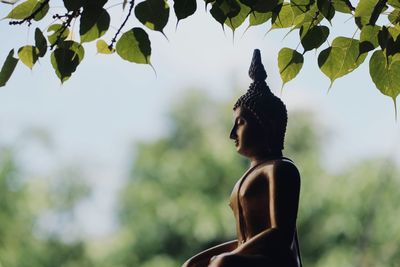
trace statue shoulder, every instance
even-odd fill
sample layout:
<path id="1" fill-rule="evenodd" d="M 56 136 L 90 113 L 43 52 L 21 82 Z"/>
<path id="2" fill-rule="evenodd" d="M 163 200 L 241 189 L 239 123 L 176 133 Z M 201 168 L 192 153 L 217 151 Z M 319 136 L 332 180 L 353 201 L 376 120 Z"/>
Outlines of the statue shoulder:
<path id="1" fill-rule="evenodd" d="M 263 166 L 262 167 L 263 171 L 269 179 L 276 180 L 276 179 L 283 180 L 293 183 L 300 183 L 300 174 L 297 167 L 296 166 L 293 161 L 290 160 L 285 158 L 281 158 L 283 159 L 279 159 L 275 160 L 272 164 L 267 164 Z"/>

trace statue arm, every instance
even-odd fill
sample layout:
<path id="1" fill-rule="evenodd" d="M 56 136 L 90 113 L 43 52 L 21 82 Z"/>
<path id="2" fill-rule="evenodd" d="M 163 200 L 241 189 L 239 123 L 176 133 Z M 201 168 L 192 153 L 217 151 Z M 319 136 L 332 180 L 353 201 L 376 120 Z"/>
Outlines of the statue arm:
<path id="1" fill-rule="evenodd" d="M 266 175 L 268 182 L 269 208 L 269 214 L 265 214 L 270 217 L 271 226 L 272 227 L 261 232 L 233 251 L 231 253 L 240 255 L 263 254 L 267 251 L 272 252 L 280 248 L 288 248 L 291 246 L 295 232 L 299 198 L 300 186 L 300 177 L 296 167 L 292 163 L 282 162 L 275 166 L 274 170 L 271 175 Z"/>
<path id="2" fill-rule="evenodd" d="M 182 266 L 183 267 L 204 267 L 208 266 L 208 264 L 211 258 L 215 256 L 223 253 L 232 251 L 237 248 L 237 240 L 233 240 L 228 242 L 227 242 L 210 248 L 206 250 L 199 253 L 186 261 Z"/>

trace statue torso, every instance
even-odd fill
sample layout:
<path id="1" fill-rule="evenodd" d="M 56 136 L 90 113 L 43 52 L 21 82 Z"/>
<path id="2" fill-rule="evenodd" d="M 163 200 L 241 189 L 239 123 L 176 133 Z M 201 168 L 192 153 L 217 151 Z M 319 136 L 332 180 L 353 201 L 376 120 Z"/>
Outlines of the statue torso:
<path id="1" fill-rule="evenodd" d="M 233 211 L 235 218 L 237 235 L 239 246 L 261 232 L 271 228 L 271 224 L 269 200 L 270 199 L 269 190 L 269 180 L 272 176 L 274 167 L 277 162 L 286 159 L 277 159 L 265 162 L 250 168 L 238 181 L 235 185 L 231 194 L 229 204 Z M 293 256 L 297 258 L 297 251 L 298 249 L 294 239 L 292 245 L 289 249 L 293 252 Z M 265 252 L 266 255 L 269 252 Z"/>

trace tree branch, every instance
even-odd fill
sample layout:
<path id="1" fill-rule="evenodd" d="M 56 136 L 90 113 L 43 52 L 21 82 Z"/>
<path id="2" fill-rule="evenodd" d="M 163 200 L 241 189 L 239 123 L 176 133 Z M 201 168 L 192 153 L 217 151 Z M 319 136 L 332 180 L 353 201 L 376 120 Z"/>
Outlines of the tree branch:
<path id="1" fill-rule="evenodd" d="M 9 25 L 21 25 L 26 22 L 28 22 L 28 26 L 30 26 L 32 24 L 31 20 L 34 19 L 34 18 L 38 13 L 42 11 L 44 7 L 48 4 L 50 0 L 44 0 L 39 6 L 31 15 L 19 21 L 11 21 L 10 20 Z"/>
<path id="2" fill-rule="evenodd" d="M 132 0 L 128 3 L 130 4 L 128 13 L 125 19 L 119 28 L 115 35 L 112 39 L 110 45 L 108 47 L 111 51 L 113 48 L 113 46 L 116 41 L 117 37 L 120 33 L 122 29 L 125 25 L 131 15 L 131 13 L 133 9 L 134 4 L 134 0 Z"/>
<path id="3" fill-rule="evenodd" d="M 59 30 L 58 33 L 59 31 L 56 41 L 50 46 L 50 50 L 52 50 L 59 42 L 60 41 L 63 34 L 66 30 L 71 24 L 73 18 L 78 17 L 81 13 L 80 9 L 75 11 L 72 11 L 72 13 L 67 13 L 64 15 L 59 15 L 57 14 L 52 17 L 60 19 L 63 18 L 67 18 L 67 20 L 63 22 L 62 26 Z"/>

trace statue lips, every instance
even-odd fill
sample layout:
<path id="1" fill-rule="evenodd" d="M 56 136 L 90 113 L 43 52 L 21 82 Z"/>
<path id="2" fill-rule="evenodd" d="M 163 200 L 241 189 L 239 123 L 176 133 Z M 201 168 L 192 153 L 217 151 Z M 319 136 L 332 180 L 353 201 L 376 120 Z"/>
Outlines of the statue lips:
<path id="1" fill-rule="evenodd" d="M 236 147 L 240 146 L 239 145 L 239 141 L 240 140 L 236 139 L 234 141 Z"/>

